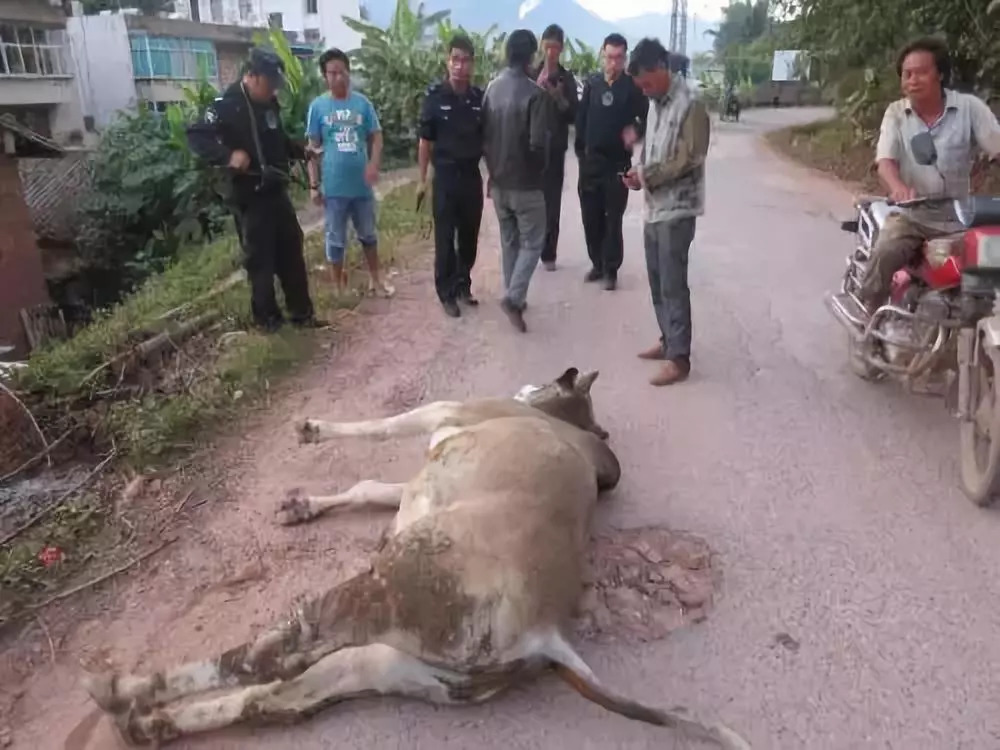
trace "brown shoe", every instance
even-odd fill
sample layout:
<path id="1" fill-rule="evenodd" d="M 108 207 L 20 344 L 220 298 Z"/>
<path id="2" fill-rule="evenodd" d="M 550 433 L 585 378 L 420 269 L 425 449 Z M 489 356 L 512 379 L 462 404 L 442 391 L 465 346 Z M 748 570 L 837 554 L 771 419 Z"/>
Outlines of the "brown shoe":
<path id="1" fill-rule="evenodd" d="M 647 349 L 642 351 L 637 355 L 640 359 L 647 360 L 662 360 L 666 359 L 662 344 L 658 342 L 657 344 Z"/>
<path id="2" fill-rule="evenodd" d="M 690 372 L 690 364 L 683 360 L 667 360 L 656 375 L 651 378 L 649 382 L 655 386 L 662 386 L 671 385 L 686 380 Z"/>

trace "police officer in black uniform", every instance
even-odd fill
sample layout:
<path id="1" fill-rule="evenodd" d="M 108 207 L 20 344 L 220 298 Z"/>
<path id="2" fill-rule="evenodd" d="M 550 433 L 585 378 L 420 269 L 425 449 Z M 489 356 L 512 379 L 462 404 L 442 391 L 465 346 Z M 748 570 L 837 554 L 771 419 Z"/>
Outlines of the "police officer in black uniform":
<path id="1" fill-rule="evenodd" d="M 631 148 L 644 132 L 649 103 L 630 75 L 625 72 L 626 40 L 620 34 L 612 33 L 606 37 L 602 46 L 604 71 L 586 78 L 577 111 L 575 129 L 575 148 L 579 164 L 579 192 L 586 244 L 592 267 L 584 279 L 589 282 L 603 281 L 605 290 L 616 289 L 618 271 L 623 261 L 623 217 L 628 201 L 628 190 L 621 178 L 631 167 Z"/>
<path id="2" fill-rule="evenodd" d="M 450 41 L 447 65 L 448 79 L 428 87 L 420 116 L 418 158 L 420 173 L 419 200 L 426 192 L 428 164 L 434 161 L 433 210 L 435 226 L 435 287 L 446 314 L 453 317 L 460 317 L 459 301 L 471 306 L 479 304 L 471 292 L 471 270 L 475 263 L 484 202 L 482 178 L 479 165 L 483 152 L 482 108 L 483 90 L 471 84 L 474 67 L 474 46 L 467 37 L 458 34 Z"/>
<path id="3" fill-rule="evenodd" d="M 280 280 L 291 323 L 303 327 L 317 327 L 308 286 L 308 279 L 303 250 L 303 233 L 287 189 L 290 161 L 307 158 L 303 145 L 292 141 L 282 127 L 276 92 L 284 83 L 284 64 L 273 52 L 256 48 L 251 53 L 244 75 L 209 106 L 203 118 L 189 127 L 187 133 L 189 145 L 195 154 L 211 165 L 228 168 L 231 188 L 227 200 L 234 215 L 251 289 L 251 313 L 255 325 L 267 331 L 277 330 L 283 324 L 283 315 L 277 304 L 274 285 L 274 275 Z"/>

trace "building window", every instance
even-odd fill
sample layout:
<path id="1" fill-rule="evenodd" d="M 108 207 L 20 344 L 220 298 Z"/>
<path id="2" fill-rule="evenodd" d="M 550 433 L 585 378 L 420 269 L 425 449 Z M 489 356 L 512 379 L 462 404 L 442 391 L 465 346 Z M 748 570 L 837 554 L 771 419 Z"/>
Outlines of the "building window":
<path id="1" fill-rule="evenodd" d="M 217 24 L 225 24 L 223 3 L 222 0 L 211 0 L 210 5 L 210 10 L 212 17 L 210 22 Z"/>
<path id="2" fill-rule="evenodd" d="M 134 75 L 138 79 L 217 80 L 219 75 L 217 54 L 211 41 L 203 40 L 163 37 L 151 37 L 145 34 L 135 34 L 130 37 Z"/>
<path id="3" fill-rule="evenodd" d="M 252 0 L 239 0 L 239 9 L 240 19 L 243 21 L 249 21 L 253 13 L 253 4 Z"/>
<path id="4" fill-rule="evenodd" d="M 270 28 L 275 29 L 283 29 L 283 13 L 268 13 L 268 24 Z"/>
<path id="5" fill-rule="evenodd" d="M 318 0 L 305 0 L 305 10 L 306 14 L 318 14 Z"/>
<path id="6" fill-rule="evenodd" d="M 304 29 L 304 41 L 308 44 L 319 44 L 321 40 L 321 31 L 318 29 Z"/>
<path id="7" fill-rule="evenodd" d="M 65 32 L 60 29 L 47 29 L 35 27 L 0 24 L 0 75 L 35 76 L 64 76 L 69 74 L 64 55 L 66 40 Z"/>

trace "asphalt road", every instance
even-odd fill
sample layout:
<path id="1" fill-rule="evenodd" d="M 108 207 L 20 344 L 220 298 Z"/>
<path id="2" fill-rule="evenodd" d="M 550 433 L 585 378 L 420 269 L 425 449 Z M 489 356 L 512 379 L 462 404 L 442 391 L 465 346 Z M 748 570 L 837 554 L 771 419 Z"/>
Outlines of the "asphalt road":
<path id="1" fill-rule="evenodd" d="M 526 336 L 513 331 L 496 306 L 497 229 L 489 205 L 475 281 L 482 309 L 457 321 L 443 317 L 424 274 L 421 288 L 402 286 L 398 303 L 421 319 L 383 330 L 363 372 L 345 362 L 329 369 L 323 388 L 352 395 L 335 403 L 311 397 L 308 411 L 323 418 L 361 418 L 431 398 L 506 393 L 553 378 L 569 366 L 602 371 L 593 391 L 597 418 L 608 430 L 623 467 L 623 481 L 602 509 L 595 523 L 627 526 L 661 522 L 702 535 L 720 552 L 725 579 L 718 603 L 706 622 L 647 645 L 586 646 L 585 657 L 609 684 L 654 704 L 683 704 L 717 714 L 761 750 L 1000 749 L 1000 515 L 973 507 L 957 489 L 957 427 L 939 401 L 860 381 L 846 368 L 845 335 L 823 307 L 822 294 L 837 283 L 850 242 L 837 225 L 850 211 L 850 194 L 835 184 L 774 157 L 758 139 L 764 129 L 824 114 L 815 110 L 750 111 L 739 124 L 715 123 L 708 172 L 708 203 L 690 256 L 694 322 L 693 374 L 687 383 L 659 390 L 646 384 L 653 367 L 634 355 L 657 339 L 643 263 L 639 198 L 634 194 L 625 223 L 626 258 L 615 293 L 582 282 L 588 267 L 575 192 L 575 159 L 568 158 L 559 271 L 537 270 L 530 293 Z M 181 743 L 190 748 L 486 748 L 657 749 L 683 747 L 670 732 L 623 719 L 591 705 L 553 678 L 524 686 L 482 707 L 455 710 L 399 700 L 368 700 L 337 706 L 299 726 Z M 290 436 L 282 454 L 269 434 L 258 439 L 240 518 L 256 524 L 291 475 L 321 474 L 342 488 L 358 477 L 387 478 L 403 469 L 375 465 L 385 446 L 298 454 Z M 99 629 L 108 642 L 130 637 L 170 658 L 190 658 L 226 638 L 186 613 L 154 627 L 155 610 Z M 198 617 L 226 617 L 242 632 L 246 620 L 271 619 L 220 601 Z M 303 580 L 289 568 L 257 592 L 258 601 L 279 598 Z M 303 545 L 347 524 L 274 531 Z M 178 638 L 188 634 L 183 652 L 160 637 L 166 628 Z M 412 467 L 421 448 L 413 443 L 406 464 Z M 79 694 L 67 711 L 84 712 Z"/>

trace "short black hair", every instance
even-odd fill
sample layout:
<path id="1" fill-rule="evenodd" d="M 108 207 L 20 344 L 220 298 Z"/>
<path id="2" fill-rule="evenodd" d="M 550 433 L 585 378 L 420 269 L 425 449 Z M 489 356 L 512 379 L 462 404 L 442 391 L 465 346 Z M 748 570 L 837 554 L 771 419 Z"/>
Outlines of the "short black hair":
<path id="1" fill-rule="evenodd" d="M 538 49 L 538 43 L 534 33 L 527 29 L 517 29 L 511 33 L 507 40 L 506 47 L 506 57 L 509 67 L 525 66 L 531 63 L 533 57 Z"/>
<path id="2" fill-rule="evenodd" d="M 475 48 L 473 43 L 467 35 L 459 33 L 451 37 L 448 46 L 449 53 L 454 50 L 465 52 L 474 58 L 475 56 Z"/>
<path id="3" fill-rule="evenodd" d="M 897 75 L 902 76 L 902 69 L 905 58 L 914 52 L 924 52 L 929 53 L 933 56 L 936 68 L 942 79 L 942 85 L 947 85 L 950 81 L 952 70 L 952 63 L 950 53 L 946 44 L 942 39 L 932 36 L 926 36 L 914 40 L 905 45 L 899 52 L 896 67 Z"/>
<path id="4" fill-rule="evenodd" d="M 670 54 L 657 38 L 646 37 L 639 41 L 629 57 L 628 73 L 633 76 L 641 72 L 648 72 L 663 67 L 670 71 Z"/>
<path id="5" fill-rule="evenodd" d="M 322 53 L 319 59 L 319 67 L 321 74 L 326 75 L 326 67 L 329 62 L 334 60 L 341 61 L 344 65 L 346 70 L 350 71 L 350 61 L 349 57 L 345 52 L 338 48 L 331 48 Z"/>
<path id="6" fill-rule="evenodd" d="M 546 27 L 542 33 L 541 37 L 542 41 L 552 40 L 556 41 L 562 46 L 565 42 L 565 36 L 563 28 L 557 24 L 553 23 Z"/>
<path id="7" fill-rule="evenodd" d="M 624 36 L 616 32 L 610 34 L 605 37 L 602 43 L 602 49 L 607 46 L 623 47 L 627 49 L 627 41 Z"/>

